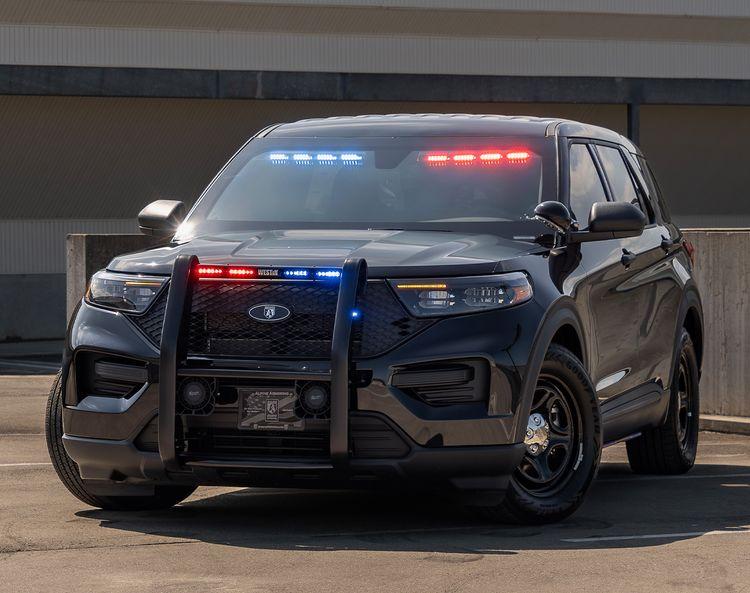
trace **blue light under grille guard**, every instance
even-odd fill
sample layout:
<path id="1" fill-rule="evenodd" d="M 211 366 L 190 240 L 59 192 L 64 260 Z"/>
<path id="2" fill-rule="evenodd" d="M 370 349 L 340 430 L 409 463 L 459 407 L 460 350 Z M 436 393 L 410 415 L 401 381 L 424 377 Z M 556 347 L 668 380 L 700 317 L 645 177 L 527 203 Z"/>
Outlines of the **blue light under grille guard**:
<path id="1" fill-rule="evenodd" d="M 504 308 L 520 304 L 531 299 L 533 295 L 533 289 L 526 274 L 522 272 L 513 272 L 504 274 L 451 278 L 425 278 L 388 280 L 402 302 L 412 314 L 418 317 L 426 317 L 456 315 L 479 312 L 486 310 Z"/>

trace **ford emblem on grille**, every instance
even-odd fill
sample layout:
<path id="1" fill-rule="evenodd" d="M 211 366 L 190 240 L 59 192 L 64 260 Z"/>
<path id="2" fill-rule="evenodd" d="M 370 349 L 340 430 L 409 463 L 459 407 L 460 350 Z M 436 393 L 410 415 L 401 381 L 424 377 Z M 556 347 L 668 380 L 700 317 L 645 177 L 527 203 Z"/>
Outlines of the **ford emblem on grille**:
<path id="1" fill-rule="evenodd" d="M 291 314 L 291 310 L 282 305 L 274 304 L 261 304 L 251 307 L 248 311 L 248 315 L 255 320 L 263 322 L 272 322 L 281 321 L 288 318 Z"/>

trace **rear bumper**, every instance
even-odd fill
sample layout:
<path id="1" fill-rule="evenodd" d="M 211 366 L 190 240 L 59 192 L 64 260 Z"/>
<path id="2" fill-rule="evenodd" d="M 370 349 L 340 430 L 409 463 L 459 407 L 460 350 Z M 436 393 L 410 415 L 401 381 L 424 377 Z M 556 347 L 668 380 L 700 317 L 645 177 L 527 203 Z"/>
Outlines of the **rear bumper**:
<path id="1" fill-rule="evenodd" d="M 113 488 L 150 489 L 159 484 L 316 487 L 374 487 L 386 485 L 393 487 L 451 486 L 461 491 L 501 491 L 506 488 L 509 477 L 520 462 L 524 452 L 523 444 L 508 445 L 428 448 L 416 446 L 402 459 L 351 459 L 345 469 L 335 468 L 332 464 L 259 461 L 217 461 L 188 464 L 176 472 L 167 471 L 158 453 L 139 451 L 132 442 L 77 437 L 65 435 L 63 439 L 66 451 L 78 466 L 83 480 L 93 493 L 108 494 Z"/>

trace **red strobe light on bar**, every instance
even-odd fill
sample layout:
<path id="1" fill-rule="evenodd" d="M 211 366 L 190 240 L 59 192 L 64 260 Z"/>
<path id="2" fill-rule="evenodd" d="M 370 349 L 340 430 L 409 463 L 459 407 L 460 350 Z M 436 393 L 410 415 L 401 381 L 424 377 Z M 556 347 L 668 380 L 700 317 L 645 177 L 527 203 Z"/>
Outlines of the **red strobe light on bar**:
<path id="1" fill-rule="evenodd" d="M 436 166 L 443 165 L 447 164 L 449 160 L 449 156 L 446 154 L 428 154 L 424 159 L 429 165 Z"/>
<path id="2" fill-rule="evenodd" d="M 490 151 L 488 152 L 481 153 L 479 158 L 482 163 L 491 164 L 495 164 L 502 160 L 504 155 L 498 151 Z"/>
<path id="3" fill-rule="evenodd" d="M 244 266 L 221 266 L 199 265 L 195 269 L 195 273 L 198 279 L 223 278 L 241 279 L 248 278 L 254 278 L 257 274 L 256 268 Z"/>
<path id="4" fill-rule="evenodd" d="M 531 156 L 529 152 L 524 150 L 516 150 L 512 151 L 509 151 L 506 155 L 507 160 L 514 163 L 521 163 L 527 161 Z"/>
<path id="5" fill-rule="evenodd" d="M 479 151 L 457 151 L 424 153 L 420 156 L 420 160 L 428 166 L 462 166 L 481 165 L 485 166 L 502 165 L 503 163 L 522 164 L 527 162 L 532 158 L 532 153 L 525 149 L 517 149 L 502 151 L 495 149 L 489 148 Z"/>

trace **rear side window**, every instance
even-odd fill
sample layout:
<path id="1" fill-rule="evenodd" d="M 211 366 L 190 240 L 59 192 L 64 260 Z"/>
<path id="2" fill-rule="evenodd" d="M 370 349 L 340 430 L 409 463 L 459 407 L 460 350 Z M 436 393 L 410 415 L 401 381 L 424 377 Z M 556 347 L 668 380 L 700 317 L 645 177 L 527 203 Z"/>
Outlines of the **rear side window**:
<path id="1" fill-rule="evenodd" d="M 569 153 L 570 175 L 569 205 L 572 215 L 579 223 L 581 229 L 585 229 L 588 225 L 589 214 L 594 203 L 607 201 L 607 197 L 597 170 L 586 144 L 571 144 Z"/>
<path id="2" fill-rule="evenodd" d="M 671 217 L 665 201 L 651 169 L 646 160 L 646 159 L 641 156 L 636 156 L 637 162 L 640 168 L 647 187 L 648 192 L 652 202 L 658 204 L 658 208 L 660 212 L 662 220 L 667 223 L 671 222 Z"/>
<path id="3" fill-rule="evenodd" d="M 618 149 L 601 145 L 596 147 L 604 170 L 609 181 L 614 200 L 628 202 L 637 206 L 642 209 L 635 186 L 622 154 Z"/>

